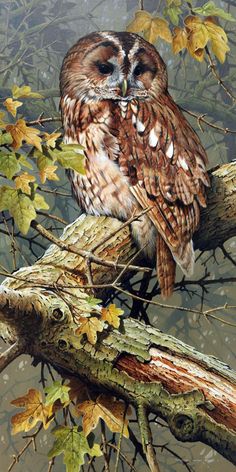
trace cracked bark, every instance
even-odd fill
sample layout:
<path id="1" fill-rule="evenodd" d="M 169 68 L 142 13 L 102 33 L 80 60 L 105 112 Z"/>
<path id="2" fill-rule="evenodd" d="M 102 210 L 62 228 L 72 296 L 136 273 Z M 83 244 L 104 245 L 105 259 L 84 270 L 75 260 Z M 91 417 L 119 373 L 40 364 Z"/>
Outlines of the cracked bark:
<path id="1" fill-rule="evenodd" d="M 0 287 L 0 333 L 11 344 L 23 340 L 24 352 L 53 364 L 57 369 L 77 375 L 100 390 L 107 390 L 133 404 L 137 409 L 141 406 L 163 418 L 176 438 L 182 441 L 201 441 L 211 446 L 236 465 L 236 373 L 223 363 L 213 357 L 205 356 L 186 344 L 151 327 L 130 319 L 123 319 L 120 331 L 109 330 L 102 332 L 95 347 L 82 339 L 81 343 L 72 331 L 73 315 L 83 314 L 85 310 L 92 311 L 85 298 L 93 292 L 85 287 L 88 283 L 91 274 L 87 275 L 87 260 L 80 255 L 52 245 L 40 260 L 31 267 L 26 267 L 13 274 L 13 278 L 7 278 Z M 203 250 L 214 249 L 236 234 L 236 162 L 217 168 L 212 174 L 212 187 L 209 191 L 208 208 L 202 212 L 201 227 L 195 237 L 195 247 Z M 115 262 L 119 256 L 119 263 L 126 264 L 135 253 L 135 247 L 132 241 L 128 227 L 123 228 L 114 236 L 114 230 L 121 228 L 122 224 L 118 220 L 102 217 L 82 216 L 66 228 L 61 238 L 65 244 L 80 250 L 93 251 L 96 257 Z M 108 267 L 92 262 L 92 274 L 94 284 L 110 284 L 121 270 L 114 267 Z M 106 291 L 99 290 L 99 296 L 104 295 Z M 106 238 L 111 233 L 111 239 Z"/>

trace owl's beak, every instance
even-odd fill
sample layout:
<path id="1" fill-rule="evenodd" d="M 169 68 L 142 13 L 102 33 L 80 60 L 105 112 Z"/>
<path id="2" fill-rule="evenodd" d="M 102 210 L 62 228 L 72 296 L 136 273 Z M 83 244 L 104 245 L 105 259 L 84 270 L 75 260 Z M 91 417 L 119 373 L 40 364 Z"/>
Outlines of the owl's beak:
<path id="1" fill-rule="evenodd" d="M 128 86 L 127 81 L 125 78 L 121 84 L 121 93 L 124 98 L 126 95 Z"/>

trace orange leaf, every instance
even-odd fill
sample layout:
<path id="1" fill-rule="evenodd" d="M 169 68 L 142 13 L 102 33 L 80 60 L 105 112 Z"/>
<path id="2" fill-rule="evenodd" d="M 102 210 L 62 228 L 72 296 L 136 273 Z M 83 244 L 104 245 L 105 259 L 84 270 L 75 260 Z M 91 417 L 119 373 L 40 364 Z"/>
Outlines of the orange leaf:
<path id="1" fill-rule="evenodd" d="M 108 307 L 104 308 L 102 308 L 101 313 L 101 319 L 116 328 L 118 328 L 120 324 L 120 320 L 119 317 L 125 312 L 121 309 L 117 308 L 115 304 L 110 304 Z"/>
<path id="2" fill-rule="evenodd" d="M 54 181 L 58 181 L 59 179 L 55 172 L 57 170 L 57 166 L 49 165 L 51 166 L 47 166 L 40 171 L 39 173 L 41 182 L 44 184 L 47 179 L 50 180 Z"/>
<path id="3" fill-rule="evenodd" d="M 30 182 L 34 182 L 36 180 L 35 177 L 31 175 L 26 172 L 23 173 L 15 178 L 15 185 L 17 189 L 21 189 L 22 191 L 23 192 L 30 195 L 31 193 L 31 188 L 29 184 Z"/>
<path id="4" fill-rule="evenodd" d="M 172 42 L 172 36 L 167 21 L 162 18 L 158 17 L 153 17 L 148 11 L 142 10 L 136 11 L 134 20 L 127 26 L 127 31 L 132 32 L 138 33 L 143 31 L 145 39 L 151 43 L 153 43 L 160 37 L 166 41 L 170 43 Z"/>
<path id="5" fill-rule="evenodd" d="M 18 101 L 15 101 L 11 98 L 7 98 L 3 103 L 6 108 L 7 108 L 8 112 L 12 114 L 15 118 L 16 117 L 17 109 L 19 107 L 22 105 L 22 102 Z"/>
<path id="6" fill-rule="evenodd" d="M 77 322 L 81 325 L 76 329 L 75 333 L 78 335 L 86 334 L 88 340 L 91 344 L 95 344 L 97 341 L 97 332 L 102 332 L 104 327 L 104 326 L 103 322 L 102 322 L 95 317 L 80 317 Z"/>
<path id="7" fill-rule="evenodd" d="M 173 30 L 174 36 L 172 45 L 174 54 L 176 54 L 180 52 L 183 49 L 187 47 L 187 32 L 179 27 L 175 27 Z"/>
<path id="8" fill-rule="evenodd" d="M 221 63 L 224 63 L 226 54 L 230 49 L 228 45 L 228 40 L 227 36 L 225 32 L 221 27 L 216 24 L 215 23 L 214 19 L 210 18 L 212 17 L 208 17 L 204 20 L 204 24 L 208 32 L 210 38 L 212 51 Z"/>
<path id="9" fill-rule="evenodd" d="M 128 428 L 128 420 L 124 418 L 126 409 L 126 405 L 122 402 L 115 399 L 109 396 L 102 394 L 97 397 L 96 401 L 90 400 L 84 402 L 80 404 L 75 407 L 75 413 L 78 417 L 81 413 L 83 416 L 83 430 L 86 437 L 97 425 L 100 418 L 103 419 L 110 430 L 115 433 L 119 433 L 123 432 L 124 437 L 129 437 Z"/>
<path id="10" fill-rule="evenodd" d="M 184 20 L 186 28 L 188 40 L 187 45 L 188 50 L 191 55 L 196 59 L 201 62 L 204 57 L 204 49 L 208 42 L 210 38 L 208 31 L 206 27 L 200 18 L 193 16 L 189 16 Z"/>
<path id="11" fill-rule="evenodd" d="M 33 428 L 34 428 L 38 421 L 42 422 L 45 429 L 49 428 L 49 425 L 53 418 L 51 418 L 53 409 L 53 405 L 47 405 L 46 407 L 42 400 L 41 392 L 35 389 L 30 389 L 27 394 L 12 401 L 11 404 L 17 407 L 21 407 L 25 408 L 25 411 L 17 414 L 12 417 L 11 420 L 12 428 L 13 426 L 12 435 L 22 431 L 27 432 Z"/>
<path id="12" fill-rule="evenodd" d="M 19 149 L 22 145 L 22 142 L 25 141 L 26 143 L 36 147 L 38 150 L 42 151 L 41 144 L 41 138 L 37 135 L 41 134 L 39 130 L 35 128 L 27 126 L 25 121 L 24 119 L 20 119 L 14 124 L 10 124 L 6 126 L 6 131 L 10 133 L 13 139 L 12 147 L 15 149 Z"/>

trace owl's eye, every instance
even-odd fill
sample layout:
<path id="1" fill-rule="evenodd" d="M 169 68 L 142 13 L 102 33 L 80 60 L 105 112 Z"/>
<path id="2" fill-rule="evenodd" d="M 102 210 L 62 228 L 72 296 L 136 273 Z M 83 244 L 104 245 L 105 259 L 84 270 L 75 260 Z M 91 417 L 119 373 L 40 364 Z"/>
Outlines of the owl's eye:
<path id="1" fill-rule="evenodd" d="M 145 65 L 141 63 L 139 64 L 135 67 L 134 72 L 133 72 L 135 76 L 138 76 L 145 72 L 147 69 Z"/>
<path id="2" fill-rule="evenodd" d="M 97 66 L 100 73 L 106 75 L 110 74 L 114 71 L 114 67 L 113 64 L 112 64 L 108 62 L 109 63 L 97 63 Z"/>

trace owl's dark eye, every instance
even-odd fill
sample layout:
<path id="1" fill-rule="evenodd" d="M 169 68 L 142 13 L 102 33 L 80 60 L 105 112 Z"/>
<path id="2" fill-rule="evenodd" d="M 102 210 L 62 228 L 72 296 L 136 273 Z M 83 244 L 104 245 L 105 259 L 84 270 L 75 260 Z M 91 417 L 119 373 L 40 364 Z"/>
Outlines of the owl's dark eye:
<path id="1" fill-rule="evenodd" d="M 99 72 L 105 75 L 111 74 L 114 70 L 114 68 L 113 64 L 112 64 L 108 62 L 109 63 L 97 63 L 97 65 Z"/>
<path id="2" fill-rule="evenodd" d="M 145 65 L 141 63 L 139 64 L 135 67 L 134 72 L 133 72 L 135 76 L 138 76 L 145 72 L 147 69 Z"/>

